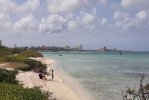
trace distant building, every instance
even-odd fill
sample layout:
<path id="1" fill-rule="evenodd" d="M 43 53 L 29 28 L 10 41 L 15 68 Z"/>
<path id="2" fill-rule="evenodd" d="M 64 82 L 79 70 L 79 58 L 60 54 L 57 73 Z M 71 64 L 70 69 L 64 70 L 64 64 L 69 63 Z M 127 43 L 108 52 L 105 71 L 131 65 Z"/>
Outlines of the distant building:
<path id="1" fill-rule="evenodd" d="M 76 46 L 71 48 L 70 46 L 66 45 L 65 47 L 61 47 L 51 46 L 43 46 L 39 47 L 41 46 L 37 47 L 33 47 L 33 46 L 28 49 L 33 50 L 46 51 L 51 51 L 55 52 L 60 51 L 82 51 L 83 50 L 82 45 Z"/>
<path id="2" fill-rule="evenodd" d="M 0 39 L 0 47 L 2 45 L 2 41 Z"/>
<path id="3" fill-rule="evenodd" d="M 78 46 L 73 47 L 72 46 L 71 51 L 82 51 L 83 49 L 82 45 L 80 45 Z"/>
<path id="4" fill-rule="evenodd" d="M 105 46 L 104 47 L 99 49 L 99 51 L 106 52 L 114 52 L 118 51 L 116 48 L 112 49 L 110 49 Z"/>
<path id="5" fill-rule="evenodd" d="M 101 51 L 107 51 L 107 49 L 105 45 L 104 47 L 99 50 Z"/>
<path id="6" fill-rule="evenodd" d="M 70 46 L 67 46 L 66 44 L 65 49 L 68 51 L 70 51 Z"/>
<path id="7" fill-rule="evenodd" d="M 113 50 L 114 51 L 118 51 L 115 47 Z"/>

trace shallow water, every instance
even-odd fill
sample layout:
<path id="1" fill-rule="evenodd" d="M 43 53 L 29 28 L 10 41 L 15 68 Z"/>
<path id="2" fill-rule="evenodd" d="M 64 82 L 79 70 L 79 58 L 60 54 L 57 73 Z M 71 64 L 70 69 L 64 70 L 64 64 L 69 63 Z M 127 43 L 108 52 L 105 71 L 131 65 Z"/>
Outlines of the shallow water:
<path id="1" fill-rule="evenodd" d="M 121 94 L 123 90 L 130 86 L 135 86 L 139 85 L 140 75 L 145 74 L 147 81 L 149 78 L 149 53 L 145 52 L 126 52 L 121 55 L 118 53 L 110 53 L 90 52 L 61 52 L 62 56 L 61 55 L 60 57 L 58 52 L 42 52 L 46 58 L 47 57 L 54 59 L 57 62 L 55 66 L 60 70 L 65 70 L 65 72 L 75 78 L 79 83 L 83 85 L 83 86 L 94 98 L 94 100 L 121 100 Z"/>

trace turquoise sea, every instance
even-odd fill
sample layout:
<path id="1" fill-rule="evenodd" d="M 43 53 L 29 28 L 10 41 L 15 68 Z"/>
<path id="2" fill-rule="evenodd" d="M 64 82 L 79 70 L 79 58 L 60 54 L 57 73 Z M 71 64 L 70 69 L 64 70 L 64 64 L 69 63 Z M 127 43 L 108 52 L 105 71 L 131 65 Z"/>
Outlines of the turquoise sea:
<path id="1" fill-rule="evenodd" d="M 141 75 L 144 74 L 146 80 L 144 81 L 149 83 L 149 52 L 125 52 L 121 55 L 117 52 L 102 53 L 97 51 L 87 51 L 85 52 L 61 52 L 62 56 L 59 56 L 59 52 L 42 52 L 46 58 L 47 57 L 54 59 L 55 61 L 56 59 L 56 63 L 55 67 L 60 70 L 65 70 L 66 73 L 74 78 L 83 86 L 86 91 L 92 95 L 93 99 L 94 100 L 122 100 L 121 95 L 123 90 L 126 90 L 128 86 L 134 87 L 138 86 L 140 81 Z"/>

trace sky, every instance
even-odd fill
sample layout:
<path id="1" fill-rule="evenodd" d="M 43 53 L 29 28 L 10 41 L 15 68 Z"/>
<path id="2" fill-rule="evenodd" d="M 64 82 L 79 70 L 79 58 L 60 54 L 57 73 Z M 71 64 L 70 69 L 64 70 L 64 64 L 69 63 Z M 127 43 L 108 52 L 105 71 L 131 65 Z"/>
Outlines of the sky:
<path id="1" fill-rule="evenodd" d="M 76 46 L 82 44 L 84 49 L 98 49 L 104 47 L 102 46 L 107 46 L 107 48 L 114 48 L 126 50 L 149 51 L 149 0 L 0 0 L 0 38 L 3 42 L 3 45 L 11 47 L 15 45 L 20 46 L 43 46 L 41 45 L 50 46 L 67 46 L 65 45 Z"/>

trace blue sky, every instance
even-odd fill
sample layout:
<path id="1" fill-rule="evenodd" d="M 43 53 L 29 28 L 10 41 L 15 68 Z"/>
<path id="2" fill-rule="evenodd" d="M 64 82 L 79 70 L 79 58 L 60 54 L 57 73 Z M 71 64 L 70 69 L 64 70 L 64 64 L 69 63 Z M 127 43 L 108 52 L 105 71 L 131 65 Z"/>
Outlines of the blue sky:
<path id="1" fill-rule="evenodd" d="M 2 40 L 4 45 L 12 47 L 15 43 L 18 46 L 40 46 L 44 45 L 51 46 L 55 45 L 56 46 L 62 46 L 69 45 L 74 46 L 82 44 L 85 49 L 98 49 L 106 45 L 109 48 L 115 48 L 129 50 L 134 50 L 149 51 L 149 5 L 149 0 L 0 0 L 0 40 Z"/>

